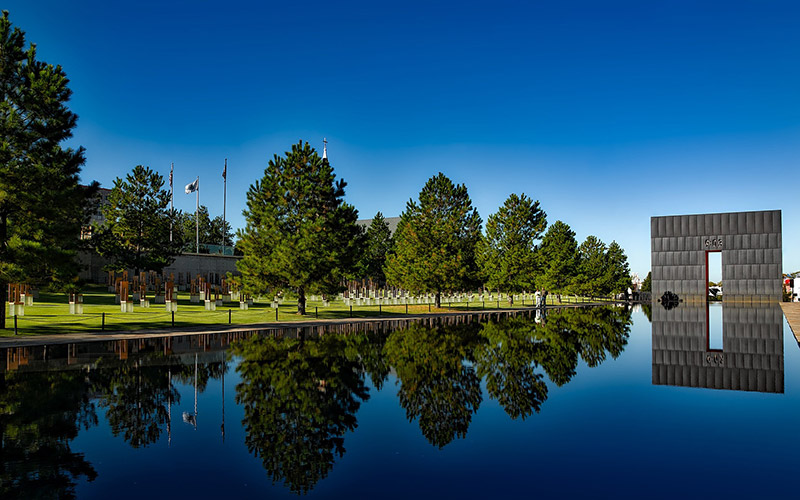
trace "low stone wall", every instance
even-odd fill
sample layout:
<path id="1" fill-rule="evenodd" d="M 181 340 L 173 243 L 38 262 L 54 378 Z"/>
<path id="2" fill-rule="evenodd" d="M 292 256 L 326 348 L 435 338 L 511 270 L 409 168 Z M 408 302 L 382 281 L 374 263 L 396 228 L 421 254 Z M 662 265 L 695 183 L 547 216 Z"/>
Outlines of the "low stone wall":
<path id="1" fill-rule="evenodd" d="M 178 275 L 193 277 L 199 274 L 203 276 L 211 282 L 216 283 L 229 272 L 235 275 L 239 274 L 235 263 L 243 257 L 239 256 L 228 256 L 216 254 L 185 253 L 176 257 L 172 265 L 164 268 L 163 272 L 166 276 L 173 272 L 177 280 Z M 109 261 L 93 252 L 79 252 L 79 260 L 82 266 L 80 278 L 88 282 L 102 284 L 106 284 L 108 273 L 102 269 Z M 129 270 L 129 274 L 133 275 L 133 270 Z"/>

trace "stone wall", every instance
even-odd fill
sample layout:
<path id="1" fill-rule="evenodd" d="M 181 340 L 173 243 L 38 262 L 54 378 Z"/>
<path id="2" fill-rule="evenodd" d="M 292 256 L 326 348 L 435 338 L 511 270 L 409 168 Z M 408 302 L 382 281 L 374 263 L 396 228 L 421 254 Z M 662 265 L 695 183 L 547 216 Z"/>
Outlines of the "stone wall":
<path id="1" fill-rule="evenodd" d="M 239 256 L 226 256 L 218 254 L 207 254 L 185 253 L 176 257 L 175 262 L 163 270 L 165 275 L 174 274 L 177 280 L 178 275 L 194 277 L 199 273 L 212 283 L 216 283 L 229 272 L 235 275 L 239 274 L 235 263 L 243 257 Z M 79 257 L 82 267 L 80 278 L 86 281 L 94 283 L 106 283 L 108 273 L 101 269 L 109 262 L 94 252 L 79 252 Z M 133 276 L 133 270 L 129 270 L 130 275 Z"/>
<path id="2" fill-rule="evenodd" d="M 779 302 L 781 297 L 782 257 L 782 233 L 781 210 L 768 211 L 651 217 L 651 261 L 653 297 L 657 299 L 666 291 L 672 291 L 686 302 L 704 302 L 707 298 L 707 252 L 722 251 L 723 301 L 764 302 Z"/>

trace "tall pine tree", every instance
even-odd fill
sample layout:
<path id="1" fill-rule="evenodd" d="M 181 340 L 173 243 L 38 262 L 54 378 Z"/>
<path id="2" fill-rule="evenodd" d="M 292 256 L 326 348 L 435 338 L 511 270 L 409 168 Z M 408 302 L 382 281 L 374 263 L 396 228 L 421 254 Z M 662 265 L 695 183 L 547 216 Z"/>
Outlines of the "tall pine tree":
<path id="1" fill-rule="evenodd" d="M 626 254 L 622 248 L 616 241 L 612 241 L 606 253 L 606 270 L 604 278 L 604 283 L 607 293 L 618 293 L 626 291 L 631 285 L 631 281 L 630 270 Z"/>
<path id="2" fill-rule="evenodd" d="M 86 189 L 78 184 L 81 167 L 85 161 L 83 148 L 73 149 L 62 146 L 63 141 L 71 137 L 78 117 L 66 107 L 71 95 L 66 75 L 62 68 L 38 60 L 35 45 L 26 46 L 24 31 L 12 26 L 6 10 L 0 19 L 0 163 L 0 298 L 6 297 L 7 282 L 19 281 L 35 284 L 70 281 L 76 278 L 79 269 L 76 259 L 82 225 L 88 221 L 87 199 L 96 186 Z M 0 328 L 5 326 L 5 305 L 0 312 Z"/>
<path id="3" fill-rule="evenodd" d="M 345 180 L 336 180 L 334 172 L 327 159 L 321 159 L 313 148 L 301 141 L 283 156 L 275 155 L 266 168 L 262 179 L 251 186 L 247 194 L 246 227 L 238 233 L 238 247 L 244 251 L 244 258 L 237 263 L 245 288 L 253 293 L 265 293 L 270 290 L 286 288 L 296 291 L 298 298 L 298 314 L 305 314 L 306 294 L 310 292 L 330 293 L 338 290 L 342 279 L 354 266 L 360 240 L 356 208 L 344 202 Z"/>
<path id="4" fill-rule="evenodd" d="M 575 238 L 575 234 L 568 225 L 561 221 L 556 221 L 547 231 L 543 238 L 541 248 L 538 254 L 542 271 L 541 278 L 537 284 L 552 292 L 566 292 L 571 290 L 575 280 L 578 262 L 577 255 L 577 242 Z"/>
<path id="5" fill-rule="evenodd" d="M 475 258 L 476 245 L 481 236 L 481 218 L 472 205 L 465 185 L 455 185 L 445 174 L 440 173 L 427 181 L 419 196 L 419 202 L 410 199 L 403 213 L 395 235 L 395 251 L 387 260 L 386 276 L 388 281 L 413 292 L 435 292 L 436 307 L 441 306 L 441 292 L 463 290 L 476 284 L 478 273 Z"/>
<path id="6" fill-rule="evenodd" d="M 102 210 L 105 220 L 103 225 L 94 233 L 93 242 L 98 253 L 112 260 L 111 268 L 118 271 L 133 269 L 137 275 L 140 271 L 160 271 L 174 261 L 175 256 L 179 254 L 183 245 L 183 235 L 178 223 L 180 218 L 170 207 L 170 192 L 164 188 L 164 180 L 161 175 L 144 166 L 138 165 L 124 179 L 117 178 Z M 171 240 L 169 231 L 173 228 Z"/>
<path id="7" fill-rule="evenodd" d="M 390 229 L 382 213 L 378 211 L 366 231 L 364 238 L 364 247 L 360 267 L 360 271 L 363 276 L 371 279 L 381 285 L 385 284 L 386 280 L 384 268 L 386 263 L 387 255 L 393 250 L 394 242 Z"/>
<path id="8" fill-rule="evenodd" d="M 496 214 L 491 215 L 487 221 L 485 234 L 478 246 L 477 258 L 486 283 L 490 288 L 508 292 L 517 292 L 534 289 L 537 270 L 536 254 L 537 242 L 542 236 L 547 225 L 546 214 L 540 207 L 539 203 L 524 195 L 511 194 Z"/>
<path id="9" fill-rule="evenodd" d="M 606 245 L 596 236 L 590 235 L 586 239 L 578 248 L 578 256 L 579 260 L 578 269 L 578 274 L 575 285 L 575 292 L 586 295 L 602 295 L 606 293 L 604 281 L 604 276 L 606 272 Z"/>
<path id="10" fill-rule="evenodd" d="M 183 233 L 184 245 L 184 251 L 189 252 L 195 252 L 196 248 L 196 234 L 199 228 L 199 242 L 202 244 L 221 245 L 223 234 L 223 217 L 218 215 L 213 218 L 210 217 L 208 207 L 200 204 L 198 212 L 199 220 L 199 225 L 196 224 L 194 212 L 188 212 L 180 214 L 179 219 L 179 224 Z M 225 246 L 233 246 L 233 234 L 230 223 L 224 220 L 225 232 Z"/>

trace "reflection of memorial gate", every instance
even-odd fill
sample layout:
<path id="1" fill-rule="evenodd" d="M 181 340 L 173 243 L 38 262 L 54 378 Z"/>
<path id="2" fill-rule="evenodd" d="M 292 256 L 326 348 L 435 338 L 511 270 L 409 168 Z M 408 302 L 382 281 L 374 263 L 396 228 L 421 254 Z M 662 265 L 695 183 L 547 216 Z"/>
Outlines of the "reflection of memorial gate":
<path id="1" fill-rule="evenodd" d="M 758 306 L 727 303 L 723 308 L 723 349 L 709 349 L 708 338 L 708 305 L 682 305 L 669 311 L 657 304 L 653 309 L 652 340 L 652 384 L 657 385 L 667 385 L 776 393 L 784 393 L 783 313 L 777 304 L 765 304 Z"/>

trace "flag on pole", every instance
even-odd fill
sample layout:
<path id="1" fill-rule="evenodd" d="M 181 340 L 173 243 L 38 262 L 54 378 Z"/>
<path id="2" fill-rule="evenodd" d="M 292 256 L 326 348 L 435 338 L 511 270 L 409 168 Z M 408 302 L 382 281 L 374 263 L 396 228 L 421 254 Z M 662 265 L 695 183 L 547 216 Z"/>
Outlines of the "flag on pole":
<path id="1" fill-rule="evenodd" d="M 227 162 L 225 162 L 225 164 L 222 175 L 223 179 L 225 179 L 226 181 L 227 176 L 226 178 L 227 166 Z"/>
<path id="2" fill-rule="evenodd" d="M 173 187 L 173 173 L 174 165 L 171 165 L 171 168 L 169 178 L 169 184 L 171 191 Z"/>
<path id="3" fill-rule="evenodd" d="M 191 183 L 186 185 L 185 188 L 185 192 L 186 194 L 190 194 L 198 190 L 199 188 L 199 176 L 196 180 Z"/>

